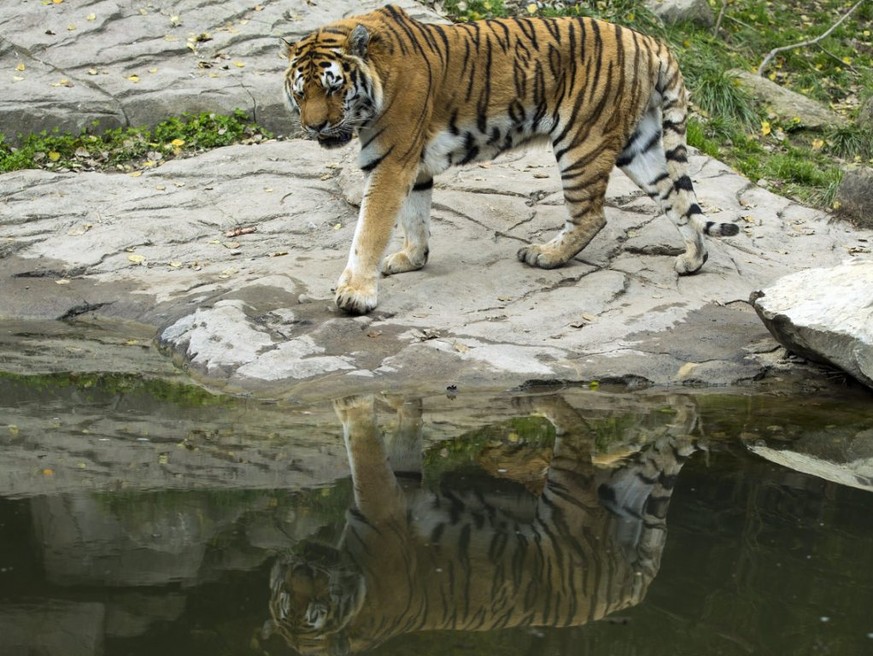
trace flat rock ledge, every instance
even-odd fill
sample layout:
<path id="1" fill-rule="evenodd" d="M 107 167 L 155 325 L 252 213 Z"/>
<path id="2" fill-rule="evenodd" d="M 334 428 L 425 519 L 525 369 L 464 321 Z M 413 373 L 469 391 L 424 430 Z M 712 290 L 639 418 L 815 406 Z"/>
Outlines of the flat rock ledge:
<path id="1" fill-rule="evenodd" d="M 753 293 L 751 299 L 756 311 L 775 338 L 790 351 L 807 358 L 839 368 L 873 389 L 873 260 L 857 260 L 829 268 L 816 268 L 798 272 L 780 279 L 767 289 Z"/>
<path id="2" fill-rule="evenodd" d="M 773 381 L 800 370 L 764 327 L 748 300 L 751 293 L 790 273 L 870 256 L 873 231 L 848 226 L 754 185 L 718 161 L 695 154 L 690 169 L 701 204 L 713 220 L 739 223 L 740 235 L 710 244 L 710 259 L 699 275 L 678 279 L 671 266 L 682 245 L 676 230 L 633 183 L 616 171 L 607 198 L 608 225 L 578 257 L 561 269 L 545 271 L 521 265 L 514 256 L 519 246 L 551 237 L 565 219 L 560 182 L 551 153 L 536 149 L 484 165 L 452 170 L 438 178 L 435 190 L 430 260 L 424 270 L 382 279 L 379 306 L 369 317 L 348 318 L 334 308 L 332 287 L 343 269 L 356 220 L 362 178 L 354 163 L 356 145 L 330 153 L 309 142 L 286 138 L 254 146 L 230 146 L 135 174 L 22 171 L 0 176 L 0 321 L 5 371 L 98 370 L 168 374 L 170 360 L 209 387 L 234 393 L 311 398 L 386 389 L 507 388 L 533 381 L 618 382 L 628 385 L 727 386 Z M 295 39 L 340 16 L 370 11 L 382 2 L 183 0 L 170 7 L 117 1 L 46 3 L 0 3 L 0 67 L 10 75 L 0 106 L 0 129 L 10 137 L 31 131 L 150 124 L 183 112 L 246 110 L 261 123 L 287 137 L 295 124 L 282 106 L 279 36 Z M 399 3 L 422 20 L 440 20 L 414 0 Z"/>
<path id="3" fill-rule="evenodd" d="M 208 386 L 234 393 L 315 399 L 368 390 L 514 387 L 531 381 L 618 382 L 633 385 L 737 386 L 788 375 L 793 367 L 748 302 L 751 293 L 794 271 L 868 257 L 873 235 L 759 188 L 718 161 L 695 154 L 690 170 L 704 208 L 714 220 L 737 222 L 742 230 L 735 238 L 710 241 L 710 260 L 699 275 L 678 278 L 671 267 L 682 243 L 676 230 L 623 174 L 615 172 L 608 192 L 607 226 L 580 256 L 561 269 L 543 271 L 520 264 L 513 255 L 520 245 L 547 238 L 564 222 L 560 180 L 551 154 L 543 149 L 517 154 L 487 165 L 456 169 L 438 178 L 434 195 L 431 259 L 421 271 L 381 279 L 379 306 L 370 316 L 351 318 L 335 310 L 332 288 L 345 263 L 356 221 L 360 174 L 354 164 L 356 146 L 329 152 L 308 141 L 292 140 L 217 149 L 190 159 L 176 160 L 138 175 L 23 171 L 0 176 L 3 220 L 0 236 L 0 318 L 35 321 L 62 319 L 67 325 L 123 320 L 145 325 L 177 363 Z M 123 367 L 111 358 L 96 358 L 97 368 Z"/>

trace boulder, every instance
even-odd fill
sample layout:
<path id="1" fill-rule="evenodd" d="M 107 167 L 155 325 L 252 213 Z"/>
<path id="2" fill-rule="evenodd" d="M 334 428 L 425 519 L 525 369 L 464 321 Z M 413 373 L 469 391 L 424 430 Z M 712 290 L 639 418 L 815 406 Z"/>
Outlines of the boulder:
<path id="1" fill-rule="evenodd" d="M 873 227 L 873 169 L 866 167 L 846 169 L 835 198 L 840 213 L 850 218 L 862 227 Z"/>
<path id="2" fill-rule="evenodd" d="M 714 25 L 714 13 L 707 0 L 646 0 L 646 6 L 666 23 L 671 24 L 688 21 L 697 23 L 708 27 Z"/>
<path id="3" fill-rule="evenodd" d="M 753 292 L 750 300 L 761 319 L 775 338 L 790 351 L 814 361 L 837 367 L 868 386 L 873 387 L 873 260 L 855 260 L 830 268 L 810 269 L 785 276 L 763 291 Z"/>
<path id="4" fill-rule="evenodd" d="M 836 126 L 843 126 L 847 123 L 845 119 L 820 103 L 800 94 L 787 89 L 768 79 L 750 72 L 732 68 L 728 73 L 735 78 L 743 89 L 782 121 L 789 122 L 799 119 L 802 126 L 812 129 L 819 129 Z"/>
<path id="5" fill-rule="evenodd" d="M 857 118 L 857 123 L 859 127 L 873 131 L 873 96 L 871 96 L 860 107 Z"/>

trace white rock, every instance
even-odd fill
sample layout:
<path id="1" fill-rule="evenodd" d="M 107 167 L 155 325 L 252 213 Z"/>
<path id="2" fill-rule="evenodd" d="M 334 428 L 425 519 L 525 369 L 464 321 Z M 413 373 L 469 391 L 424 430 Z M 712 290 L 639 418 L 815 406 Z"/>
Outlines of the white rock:
<path id="1" fill-rule="evenodd" d="M 810 359 L 836 366 L 867 385 L 873 387 L 873 260 L 855 260 L 830 268 L 809 269 L 783 277 L 767 289 L 753 293 L 751 299 L 758 314 L 775 338 L 789 350 Z"/>

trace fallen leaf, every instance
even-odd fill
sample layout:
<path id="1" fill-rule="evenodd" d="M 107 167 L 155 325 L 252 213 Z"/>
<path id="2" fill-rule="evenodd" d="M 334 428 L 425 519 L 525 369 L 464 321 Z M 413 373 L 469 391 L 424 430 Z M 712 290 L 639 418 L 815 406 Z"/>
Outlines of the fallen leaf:
<path id="1" fill-rule="evenodd" d="M 274 251 L 276 252 L 272 252 L 267 256 L 272 257 L 279 257 L 283 256 L 288 255 L 288 251 Z"/>
<path id="2" fill-rule="evenodd" d="M 133 83 L 138 83 L 140 80 L 139 76 L 135 74 L 133 74 L 129 76 L 126 78 Z"/>
<path id="3" fill-rule="evenodd" d="M 134 264 L 140 265 L 144 262 L 146 258 L 142 255 L 134 253 L 128 255 L 128 260 Z"/>
<path id="4" fill-rule="evenodd" d="M 86 20 L 90 22 L 92 22 L 96 20 L 96 15 L 95 13 L 91 13 L 86 16 Z"/>
<path id="5" fill-rule="evenodd" d="M 178 261 L 172 261 L 168 263 L 171 268 L 181 268 L 182 266 L 182 262 Z"/>
<path id="6" fill-rule="evenodd" d="M 470 349 L 471 348 L 459 342 L 454 342 L 452 346 L 454 350 L 460 353 L 465 353 L 469 351 Z"/>
<path id="7" fill-rule="evenodd" d="M 55 151 L 51 151 L 48 153 L 48 157 L 52 162 L 56 162 L 60 159 L 61 155 L 59 152 Z"/>
<path id="8" fill-rule="evenodd" d="M 16 66 L 16 70 L 20 72 L 22 72 L 26 70 L 26 67 L 24 63 L 20 63 Z"/>
<path id="9" fill-rule="evenodd" d="M 244 62 L 240 61 L 233 61 L 234 65 L 239 68 L 243 68 L 247 65 Z"/>
<path id="10" fill-rule="evenodd" d="M 62 285 L 67 285 L 71 282 L 67 279 L 59 279 L 55 281 L 55 284 Z"/>
<path id="11" fill-rule="evenodd" d="M 46 477 L 50 477 L 54 476 L 55 471 L 49 468 L 45 468 L 41 470 L 42 475 Z"/>
<path id="12" fill-rule="evenodd" d="M 236 237 L 242 235 L 249 234 L 253 233 L 257 231 L 257 226 L 242 226 L 235 228 L 231 229 L 225 232 L 225 237 L 230 238 Z"/>

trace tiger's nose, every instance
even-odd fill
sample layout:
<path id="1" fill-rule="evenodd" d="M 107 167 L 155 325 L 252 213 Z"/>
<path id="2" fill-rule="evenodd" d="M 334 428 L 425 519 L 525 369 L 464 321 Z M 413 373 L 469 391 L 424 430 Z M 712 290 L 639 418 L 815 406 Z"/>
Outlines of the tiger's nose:
<path id="1" fill-rule="evenodd" d="M 321 133 L 327 129 L 329 125 L 328 121 L 324 121 L 320 123 L 307 126 L 309 130 L 315 133 Z"/>

